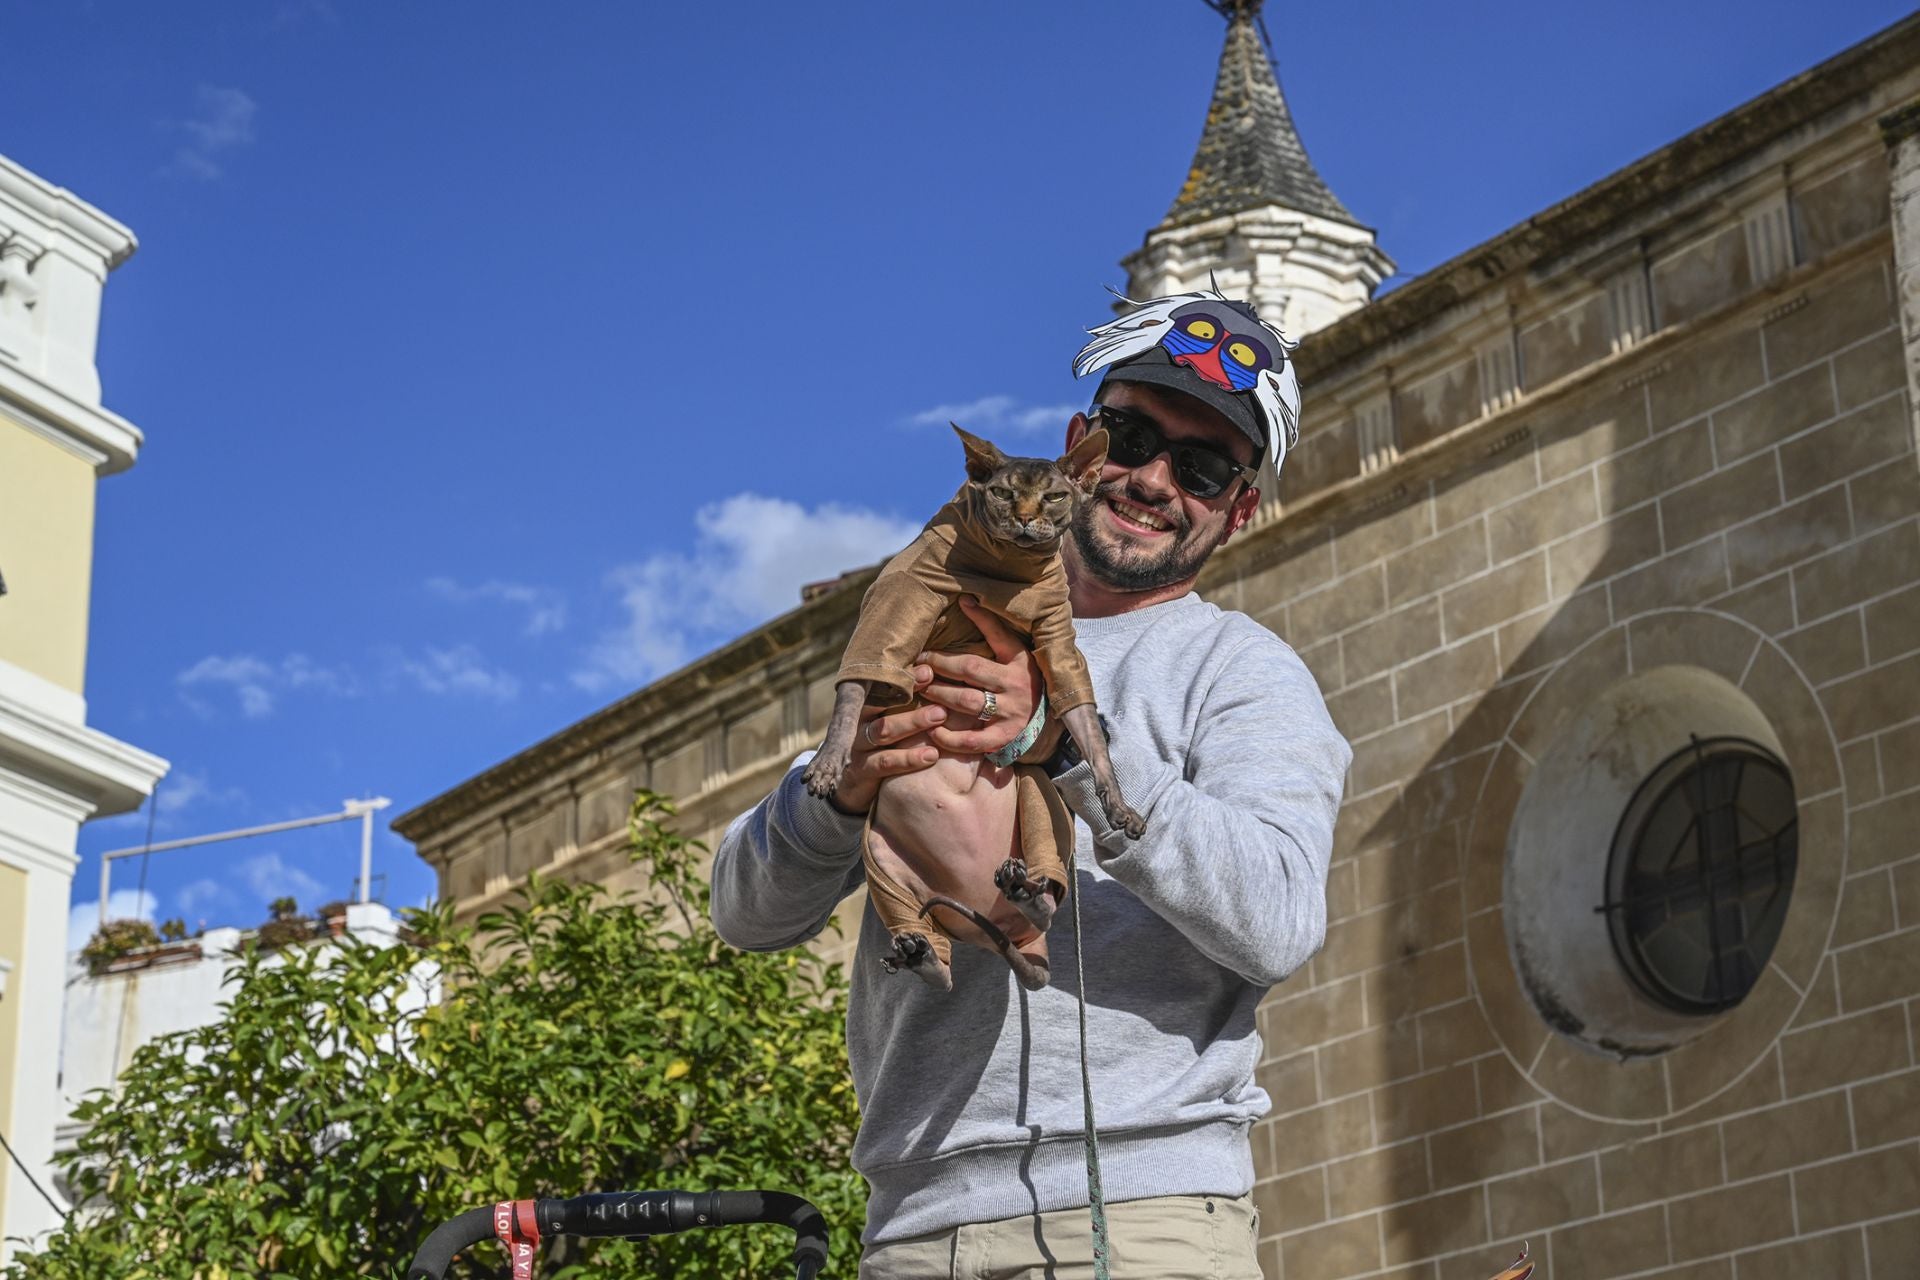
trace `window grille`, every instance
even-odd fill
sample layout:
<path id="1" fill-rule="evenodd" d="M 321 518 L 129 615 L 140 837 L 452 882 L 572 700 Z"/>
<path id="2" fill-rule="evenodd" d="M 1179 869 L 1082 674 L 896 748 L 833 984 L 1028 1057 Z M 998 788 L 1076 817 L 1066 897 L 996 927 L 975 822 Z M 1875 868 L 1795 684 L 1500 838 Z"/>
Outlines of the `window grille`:
<path id="1" fill-rule="evenodd" d="M 1779 760 L 1756 743 L 1732 737 L 1697 738 L 1656 767 L 1632 797 L 1616 830 L 1608 863 L 1604 903 L 1596 910 L 1606 915 L 1615 954 L 1636 985 L 1657 1002 L 1684 1013 L 1703 1015 L 1734 1007 L 1748 994 L 1763 973 L 1784 922 L 1797 860 L 1797 812 L 1791 776 Z"/>

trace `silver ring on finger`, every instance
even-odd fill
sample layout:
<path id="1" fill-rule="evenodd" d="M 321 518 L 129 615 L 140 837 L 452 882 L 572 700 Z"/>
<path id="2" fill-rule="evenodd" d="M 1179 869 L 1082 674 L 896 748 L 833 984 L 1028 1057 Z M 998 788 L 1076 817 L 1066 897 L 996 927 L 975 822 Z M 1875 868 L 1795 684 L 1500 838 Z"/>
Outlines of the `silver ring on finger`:
<path id="1" fill-rule="evenodd" d="M 990 721 L 997 717 L 997 695 L 993 690 L 984 691 L 983 703 L 980 714 L 980 719 L 984 721 Z"/>
<path id="2" fill-rule="evenodd" d="M 862 733 L 867 746 L 871 749 L 879 748 L 873 732 L 878 720 L 868 720 Z"/>

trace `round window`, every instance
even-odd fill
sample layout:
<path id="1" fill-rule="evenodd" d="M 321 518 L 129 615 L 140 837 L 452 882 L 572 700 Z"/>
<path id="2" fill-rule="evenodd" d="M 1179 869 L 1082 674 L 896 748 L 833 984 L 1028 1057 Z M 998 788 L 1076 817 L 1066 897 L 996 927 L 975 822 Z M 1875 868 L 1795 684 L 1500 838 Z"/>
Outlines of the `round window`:
<path id="1" fill-rule="evenodd" d="M 1757 743 L 1736 737 L 1697 738 L 1659 764 L 1634 793 L 1616 830 L 1610 854 L 1603 905 L 1614 950 L 1637 987 L 1660 1004 L 1683 1013 L 1703 1015 L 1731 1008 L 1747 995 L 1765 969 L 1786 916 L 1797 857 L 1796 803 L 1791 778 L 1781 761 Z"/>

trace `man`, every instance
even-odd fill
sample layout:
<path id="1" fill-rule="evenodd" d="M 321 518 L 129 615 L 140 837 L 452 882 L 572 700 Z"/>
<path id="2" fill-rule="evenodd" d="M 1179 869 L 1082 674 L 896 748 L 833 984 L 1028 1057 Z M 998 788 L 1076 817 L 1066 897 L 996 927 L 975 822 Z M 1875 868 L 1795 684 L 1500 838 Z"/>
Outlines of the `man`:
<path id="1" fill-rule="evenodd" d="M 1191 591 L 1202 565 L 1253 516 L 1259 457 L 1293 442 L 1298 402 L 1284 338 L 1242 305 L 1210 292 L 1157 300 L 1096 331 L 1075 372 L 1106 368 L 1093 408 L 1070 421 L 1067 448 L 1098 426 L 1110 432 L 1109 461 L 1063 548 L 1076 624 L 1126 799 L 1148 820 L 1139 841 L 1107 826 L 1084 765 L 1064 746 L 1054 781 L 1077 817 L 1077 914 L 1084 932 L 1086 1044 L 1115 1274 L 1127 1277 L 1258 1277 L 1249 1128 L 1269 1104 L 1252 1077 L 1261 1053 L 1254 1010 L 1268 988 L 1300 967 L 1323 942 L 1332 833 L 1350 755 L 1309 672 L 1286 644 L 1243 615 L 1220 610 Z M 959 947 L 951 993 L 882 970 L 891 942 L 870 907 L 862 920 L 846 1034 L 864 1121 L 853 1159 L 870 1186 L 863 1278 L 1092 1275 L 1071 898 L 1051 930 L 1054 984 L 1029 995 L 993 954 Z M 724 939 L 748 949 L 784 949 L 816 936 L 839 901 L 861 884 L 860 824 L 882 778 L 928 767 L 942 753 L 984 753 L 1016 738 L 1037 701 L 1033 662 L 991 615 L 972 609 L 997 658 L 923 655 L 924 706 L 870 717 L 831 801 L 806 794 L 799 761 L 767 800 L 730 826 L 714 858 L 713 921 Z"/>

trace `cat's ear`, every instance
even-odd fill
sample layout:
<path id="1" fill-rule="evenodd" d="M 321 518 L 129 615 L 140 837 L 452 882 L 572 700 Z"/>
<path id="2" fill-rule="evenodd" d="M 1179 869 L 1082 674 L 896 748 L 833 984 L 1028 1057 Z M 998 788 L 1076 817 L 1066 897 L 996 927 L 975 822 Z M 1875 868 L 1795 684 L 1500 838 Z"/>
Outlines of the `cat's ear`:
<path id="1" fill-rule="evenodd" d="M 1088 496 L 1092 495 L 1100 479 L 1108 450 L 1108 433 L 1103 427 L 1086 435 L 1066 455 L 1058 460 L 1057 467 Z"/>
<path id="2" fill-rule="evenodd" d="M 966 471 L 969 479 L 977 483 L 984 482 L 1005 465 L 1007 460 L 1006 455 L 993 444 L 970 433 L 950 422 L 964 445 Z"/>

